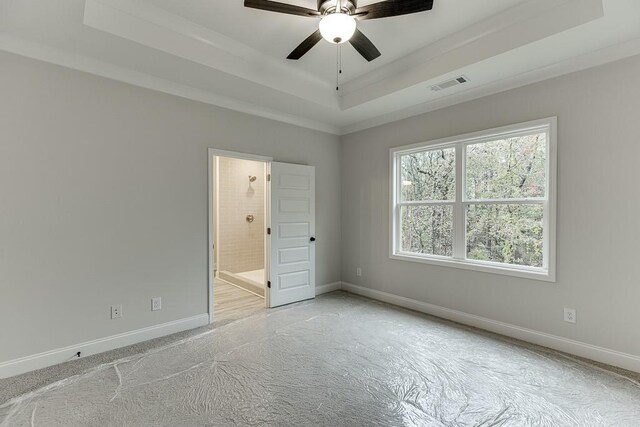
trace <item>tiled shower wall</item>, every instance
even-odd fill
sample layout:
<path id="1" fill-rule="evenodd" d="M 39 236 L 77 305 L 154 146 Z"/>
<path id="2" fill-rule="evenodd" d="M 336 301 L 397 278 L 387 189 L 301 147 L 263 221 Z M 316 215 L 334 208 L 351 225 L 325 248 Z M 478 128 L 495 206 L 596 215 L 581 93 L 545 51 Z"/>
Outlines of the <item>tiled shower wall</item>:
<path id="1" fill-rule="evenodd" d="M 228 271 L 234 273 L 264 269 L 264 232 L 265 220 L 264 216 L 265 182 L 264 163 L 230 158 L 220 157 L 218 165 L 218 228 L 219 232 L 217 266 L 220 271 Z M 251 223 L 246 221 L 247 215 L 253 215 L 255 220 Z M 249 180 L 249 176 L 256 176 L 256 180 L 252 184 Z"/>

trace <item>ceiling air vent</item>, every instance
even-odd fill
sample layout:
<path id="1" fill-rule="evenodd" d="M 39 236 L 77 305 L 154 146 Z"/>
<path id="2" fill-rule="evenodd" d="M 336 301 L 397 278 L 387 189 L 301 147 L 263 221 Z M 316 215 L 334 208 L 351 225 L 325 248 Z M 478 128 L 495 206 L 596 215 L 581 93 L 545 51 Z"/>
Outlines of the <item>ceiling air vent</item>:
<path id="1" fill-rule="evenodd" d="M 453 79 L 431 86 L 431 90 L 434 91 L 438 91 L 446 89 L 469 82 L 469 79 L 465 76 L 460 76 Z"/>

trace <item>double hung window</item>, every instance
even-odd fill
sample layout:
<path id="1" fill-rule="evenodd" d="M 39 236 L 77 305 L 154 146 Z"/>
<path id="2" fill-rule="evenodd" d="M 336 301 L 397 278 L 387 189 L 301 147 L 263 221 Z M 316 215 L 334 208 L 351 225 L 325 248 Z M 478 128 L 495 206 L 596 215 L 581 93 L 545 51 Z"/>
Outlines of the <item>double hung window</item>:
<path id="1" fill-rule="evenodd" d="M 555 216 L 556 120 L 553 118 L 430 142 L 391 149 L 391 257 L 394 258 L 551 281 L 555 281 Z"/>

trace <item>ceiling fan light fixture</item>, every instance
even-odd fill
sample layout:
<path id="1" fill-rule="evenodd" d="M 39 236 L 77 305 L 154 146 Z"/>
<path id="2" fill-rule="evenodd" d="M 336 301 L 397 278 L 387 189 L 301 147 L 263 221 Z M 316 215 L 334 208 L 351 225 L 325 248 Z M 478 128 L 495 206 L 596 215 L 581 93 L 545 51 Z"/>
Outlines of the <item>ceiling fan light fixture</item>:
<path id="1" fill-rule="evenodd" d="M 337 13 L 332 13 L 323 17 L 320 22 L 319 27 L 320 32 L 323 38 L 333 44 L 341 44 L 347 42 L 354 35 L 356 28 L 356 22 L 354 18 L 348 14 L 336 12 Z"/>

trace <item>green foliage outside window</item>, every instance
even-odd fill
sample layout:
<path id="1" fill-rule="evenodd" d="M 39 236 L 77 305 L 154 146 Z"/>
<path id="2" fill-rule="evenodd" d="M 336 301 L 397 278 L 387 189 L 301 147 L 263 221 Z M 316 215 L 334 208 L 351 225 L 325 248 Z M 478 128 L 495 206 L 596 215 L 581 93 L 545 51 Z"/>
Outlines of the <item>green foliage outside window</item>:
<path id="1" fill-rule="evenodd" d="M 546 195 L 547 142 L 545 132 L 493 141 L 467 145 L 465 163 L 465 220 L 466 242 L 465 255 L 469 259 L 535 267 L 543 266 L 544 210 L 541 201 Z M 456 157 L 455 148 L 444 148 L 402 155 L 400 159 L 400 202 L 436 202 L 435 204 L 403 205 L 400 210 L 401 228 L 401 250 L 405 252 L 453 257 L 454 233 L 454 213 L 453 204 L 456 199 Z M 507 200 L 503 203 L 489 203 L 500 200 Z"/>

